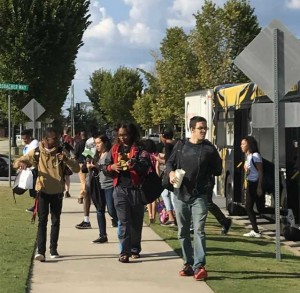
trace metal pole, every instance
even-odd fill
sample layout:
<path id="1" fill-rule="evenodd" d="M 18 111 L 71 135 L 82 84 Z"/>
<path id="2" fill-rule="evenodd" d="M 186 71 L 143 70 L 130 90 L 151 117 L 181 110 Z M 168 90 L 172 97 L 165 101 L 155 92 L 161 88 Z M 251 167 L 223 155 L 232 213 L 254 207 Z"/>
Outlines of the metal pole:
<path id="1" fill-rule="evenodd" d="M 279 32 L 278 28 L 273 30 L 274 46 L 274 161 L 275 169 L 274 167 L 275 177 L 275 211 L 276 233 L 276 259 L 281 260 L 280 234 L 280 207 L 279 203 L 280 199 L 279 176 L 279 70 L 278 66 L 279 62 L 278 58 L 280 58 L 279 53 Z"/>
<path id="2" fill-rule="evenodd" d="M 71 89 L 71 134 L 74 138 L 75 134 L 75 129 L 74 114 L 74 84 L 72 84 Z"/>
<path id="3" fill-rule="evenodd" d="M 8 96 L 8 130 L 9 146 L 9 164 L 8 173 L 9 183 L 9 187 L 11 187 L 11 155 L 11 97 L 9 93 Z"/>

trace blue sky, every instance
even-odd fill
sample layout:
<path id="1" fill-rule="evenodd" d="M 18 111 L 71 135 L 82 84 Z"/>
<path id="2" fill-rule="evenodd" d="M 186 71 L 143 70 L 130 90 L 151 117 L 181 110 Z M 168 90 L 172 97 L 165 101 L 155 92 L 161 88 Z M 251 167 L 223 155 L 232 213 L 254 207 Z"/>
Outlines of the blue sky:
<path id="1" fill-rule="evenodd" d="M 194 27 L 194 18 L 192 14 L 197 12 L 203 4 L 205 0 L 91 0 L 90 13 L 92 23 L 86 31 L 83 38 L 84 46 L 80 48 L 76 61 L 77 72 L 73 81 L 75 96 L 75 103 L 89 101 L 85 95 L 84 90 L 89 88 L 89 78 L 95 70 L 100 69 L 115 71 L 118 67 L 123 66 L 134 68 L 139 67 L 151 71 L 154 69 L 153 58 L 150 53 L 152 50 L 158 52 L 161 40 L 164 38 L 166 28 L 176 26 L 181 26 L 187 31 Z M 263 28 L 269 24 L 273 19 L 278 19 L 287 27 L 290 32 L 300 39 L 300 0 L 249 0 L 251 6 L 255 8 L 255 15 L 257 15 L 259 23 Z M 215 0 L 216 5 L 223 5 L 226 0 Z M 67 98 L 64 108 L 70 107 L 70 98 Z"/>

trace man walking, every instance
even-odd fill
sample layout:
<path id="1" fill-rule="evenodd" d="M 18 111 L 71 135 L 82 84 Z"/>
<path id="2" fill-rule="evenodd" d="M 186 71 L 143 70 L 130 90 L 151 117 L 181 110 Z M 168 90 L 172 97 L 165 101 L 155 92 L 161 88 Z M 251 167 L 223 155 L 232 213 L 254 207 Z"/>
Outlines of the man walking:
<path id="1" fill-rule="evenodd" d="M 37 205 L 39 221 L 37 239 L 37 253 L 34 259 L 43 262 L 45 261 L 48 216 L 50 210 L 51 216 L 50 251 L 50 258 L 59 258 L 57 250 L 60 225 L 60 218 L 62 206 L 64 187 L 64 170 L 67 165 L 73 172 L 79 172 L 79 164 L 74 160 L 70 158 L 70 154 L 66 151 L 63 151 L 59 145 L 59 134 L 54 128 L 47 128 L 43 139 L 39 145 L 39 154 L 37 159 L 37 150 L 31 150 L 25 155 L 21 157 L 14 162 L 14 167 L 22 169 L 32 166 L 36 167 L 38 171 L 38 176 L 35 188 L 37 192 Z"/>
<path id="2" fill-rule="evenodd" d="M 181 246 L 183 255 L 184 265 L 183 269 L 179 272 L 180 276 L 193 276 L 197 280 L 203 280 L 207 278 L 207 273 L 205 269 L 206 259 L 206 247 L 205 226 L 208 210 L 208 201 L 207 188 L 209 188 L 211 175 L 217 176 L 221 174 L 222 168 L 221 159 L 215 147 L 208 141 L 205 138 L 208 128 L 206 119 L 200 116 L 194 116 L 190 121 L 191 138 L 182 145 L 181 140 L 176 144 L 171 155 L 167 163 L 167 174 L 169 174 L 170 181 L 173 185 L 178 179 L 175 172 L 176 169 L 182 169 L 186 172 L 183 178 L 180 188 L 174 188 L 175 197 L 174 202 L 178 227 L 178 236 Z M 192 246 L 190 231 L 191 220 L 193 221 L 194 231 L 194 249 Z"/>
<path id="3" fill-rule="evenodd" d="M 85 187 L 86 179 L 86 173 L 83 173 L 81 169 L 82 169 L 82 165 L 83 165 L 85 161 L 85 157 L 81 154 L 84 152 L 87 139 L 86 131 L 84 130 L 80 132 L 80 141 L 79 141 L 76 143 L 74 152 L 75 158 L 79 163 L 80 167 L 80 170 L 78 174 L 79 175 L 80 183 L 80 192 L 79 196 L 78 201 L 79 204 L 83 204 L 83 200 L 86 195 Z"/>

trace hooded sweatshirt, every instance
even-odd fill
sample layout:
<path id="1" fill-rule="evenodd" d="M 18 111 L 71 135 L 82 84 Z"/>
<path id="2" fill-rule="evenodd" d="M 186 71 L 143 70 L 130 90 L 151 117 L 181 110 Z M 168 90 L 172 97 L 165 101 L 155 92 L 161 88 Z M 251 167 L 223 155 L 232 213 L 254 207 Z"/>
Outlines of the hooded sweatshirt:
<path id="1" fill-rule="evenodd" d="M 57 157 L 58 151 L 58 147 L 54 147 L 48 150 L 44 147 L 43 142 L 39 142 L 39 157 L 38 162 L 36 161 L 37 153 L 35 149 L 30 151 L 25 155 L 14 161 L 14 167 L 17 168 L 20 161 L 26 162 L 28 166 L 32 166 L 38 169 L 38 177 L 36 183 L 35 189 L 44 193 L 49 194 L 56 194 L 64 192 L 64 180 L 63 169 L 67 166 L 74 172 L 76 173 L 80 171 L 79 163 L 75 160 L 71 158 L 69 153 L 65 149 L 64 151 L 67 157 L 64 161 L 59 161 Z"/>

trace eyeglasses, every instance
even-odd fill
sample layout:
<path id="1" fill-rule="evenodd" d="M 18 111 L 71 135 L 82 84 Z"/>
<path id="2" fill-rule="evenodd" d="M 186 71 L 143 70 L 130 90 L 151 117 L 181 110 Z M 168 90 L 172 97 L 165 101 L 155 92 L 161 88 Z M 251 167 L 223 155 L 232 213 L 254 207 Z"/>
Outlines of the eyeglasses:
<path id="1" fill-rule="evenodd" d="M 204 130 L 202 131 L 207 131 L 210 129 L 207 127 L 199 127 L 194 129 L 199 129 L 197 130 L 201 131 Z"/>

